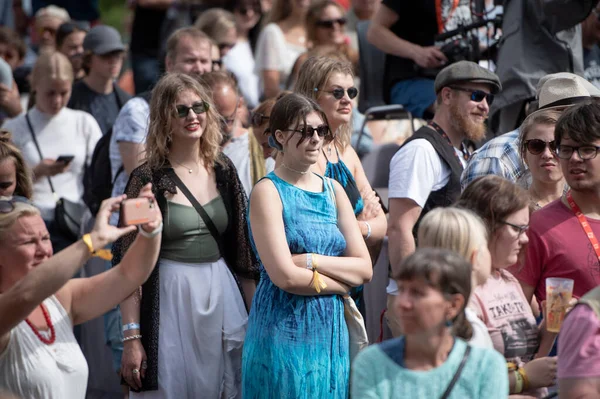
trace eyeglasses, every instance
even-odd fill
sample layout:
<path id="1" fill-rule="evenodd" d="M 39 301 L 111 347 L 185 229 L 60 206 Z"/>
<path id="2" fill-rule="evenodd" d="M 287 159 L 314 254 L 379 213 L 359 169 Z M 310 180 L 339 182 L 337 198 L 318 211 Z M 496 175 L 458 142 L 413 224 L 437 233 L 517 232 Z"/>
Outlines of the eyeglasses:
<path id="1" fill-rule="evenodd" d="M 198 102 L 189 107 L 185 105 L 176 105 L 177 114 L 179 118 L 186 118 L 191 110 L 197 115 L 204 113 L 209 110 L 209 104 L 203 100 L 202 102 Z"/>
<path id="2" fill-rule="evenodd" d="M 265 115 L 261 113 L 252 113 L 251 118 L 251 123 L 253 127 L 257 127 L 261 126 L 265 122 L 269 121 L 270 117 Z"/>
<path id="3" fill-rule="evenodd" d="M 320 20 L 315 23 L 317 27 L 320 27 L 329 29 L 333 29 L 336 23 L 342 27 L 347 23 L 347 22 L 346 18 L 337 18 L 339 19 L 324 20 Z"/>
<path id="4" fill-rule="evenodd" d="M 520 236 L 524 233 L 529 229 L 529 225 L 518 225 L 514 224 L 504 221 L 501 222 L 501 223 L 508 226 L 512 228 L 514 232 L 518 233 L 518 236 Z"/>
<path id="5" fill-rule="evenodd" d="M 23 203 L 31 205 L 33 205 L 33 203 L 28 199 L 24 197 L 20 196 L 13 196 L 9 199 L 5 200 L 0 200 L 0 214 L 7 214 L 12 212 L 15 208 L 15 203 Z"/>
<path id="6" fill-rule="evenodd" d="M 317 127 L 313 127 L 309 125 L 308 125 L 300 129 L 288 129 L 284 130 L 287 131 L 298 132 L 302 134 L 303 139 L 307 137 L 312 137 L 316 131 L 318 136 L 322 138 L 326 136 L 330 131 L 329 126 L 327 125 L 321 125 Z"/>
<path id="7" fill-rule="evenodd" d="M 595 158 L 597 155 L 599 149 L 600 151 L 600 147 L 590 145 L 580 146 L 577 147 L 564 145 L 558 145 L 556 152 L 558 157 L 562 159 L 570 159 L 575 151 L 582 160 L 587 160 Z"/>
<path id="8" fill-rule="evenodd" d="M 350 99 L 354 99 L 358 94 L 358 89 L 355 87 L 351 87 L 346 90 L 342 88 L 337 88 L 330 91 L 322 91 L 332 94 L 335 99 L 339 100 L 343 98 L 344 97 L 344 93 L 347 92 Z M 319 89 L 314 87 L 314 91 L 319 91 Z"/>
<path id="9" fill-rule="evenodd" d="M 543 140 L 539 139 L 531 139 L 525 141 L 524 144 L 527 151 L 533 155 L 538 155 L 544 152 L 546 148 L 549 148 L 552 153 L 556 153 L 556 144 L 554 140 L 547 142 Z"/>
<path id="10" fill-rule="evenodd" d="M 471 98 L 470 96 L 471 101 L 478 102 L 476 103 L 482 102 L 485 98 L 487 101 L 488 106 L 491 106 L 494 100 L 494 95 L 480 90 L 475 90 L 466 88 L 458 87 L 449 87 L 453 90 L 461 91 L 466 92 L 471 94 Z"/>

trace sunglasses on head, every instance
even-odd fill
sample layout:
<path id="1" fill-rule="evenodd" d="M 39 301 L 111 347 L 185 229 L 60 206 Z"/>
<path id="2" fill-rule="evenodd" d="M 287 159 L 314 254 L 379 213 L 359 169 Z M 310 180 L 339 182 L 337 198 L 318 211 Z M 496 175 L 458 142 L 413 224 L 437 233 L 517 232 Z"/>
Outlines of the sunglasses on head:
<path id="1" fill-rule="evenodd" d="M 326 136 L 330 131 L 329 126 L 324 124 L 317 127 L 313 127 L 309 125 L 302 127 L 304 128 L 298 129 L 286 129 L 286 131 L 288 131 L 297 132 L 302 134 L 302 139 L 313 136 L 316 131 L 317 135 L 322 138 Z"/>
<path id="2" fill-rule="evenodd" d="M 543 140 L 539 139 L 532 139 L 524 141 L 524 144 L 527 151 L 533 155 L 538 155 L 545 151 L 546 148 L 548 147 L 553 154 L 555 153 L 556 149 L 556 144 L 554 140 L 547 142 Z"/>
<path id="3" fill-rule="evenodd" d="M 252 113 L 251 118 L 251 123 L 253 127 L 257 127 L 261 126 L 265 122 L 269 121 L 270 117 L 265 115 L 261 113 Z"/>
<path id="4" fill-rule="evenodd" d="M 329 29 L 333 29 L 336 23 L 341 26 L 345 26 L 347 22 L 346 18 L 337 18 L 339 19 L 324 20 L 320 20 L 316 22 L 316 26 Z"/>
<path id="5" fill-rule="evenodd" d="M 346 90 L 342 88 L 338 88 L 328 91 L 324 91 L 331 94 L 332 94 L 335 99 L 339 100 L 343 98 L 344 97 L 344 93 L 347 92 L 350 99 L 354 99 L 358 94 L 358 89 L 355 87 L 351 87 Z M 318 91 L 320 89 L 316 88 L 315 87 L 314 91 Z"/>
<path id="6" fill-rule="evenodd" d="M 31 201 L 28 199 L 24 197 L 20 196 L 12 196 L 10 199 L 0 200 L 0 214 L 7 214 L 12 212 L 15 208 L 15 203 L 25 203 L 31 205 L 33 205 Z"/>
<path id="7" fill-rule="evenodd" d="M 471 98 L 470 96 L 471 101 L 478 102 L 482 102 L 485 98 L 487 101 L 488 106 L 491 106 L 494 100 L 494 95 L 481 90 L 475 90 L 466 88 L 458 87 L 449 87 L 453 90 L 461 91 L 466 92 L 471 94 Z"/>
<path id="8" fill-rule="evenodd" d="M 177 114 L 179 118 L 186 118 L 191 110 L 197 115 L 204 113 L 209 109 L 209 104 L 203 100 L 202 102 L 198 102 L 193 104 L 189 107 L 185 105 L 176 105 Z"/>

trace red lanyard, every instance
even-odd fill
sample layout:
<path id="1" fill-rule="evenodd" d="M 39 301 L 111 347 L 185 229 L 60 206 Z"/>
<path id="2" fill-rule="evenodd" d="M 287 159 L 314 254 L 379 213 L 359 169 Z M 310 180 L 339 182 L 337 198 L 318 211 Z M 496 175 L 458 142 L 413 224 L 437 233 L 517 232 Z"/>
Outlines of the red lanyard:
<path id="1" fill-rule="evenodd" d="M 445 139 L 452 149 L 453 150 L 456 157 L 461 165 L 462 167 L 462 163 L 459 156 L 456 153 L 454 149 L 455 149 L 449 137 L 445 131 L 436 123 L 432 121 L 430 123 L 429 121 L 429 126 L 435 130 L 437 132 Z M 461 143 L 461 152 L 463 155 L 463 160 L 468 161 L 470 157 L 470 153 L 469 152 L 465 147 L 464 143 Z"/>
<path id="2" fill-rule="evenodd" d="M 444 21 L 442 13 L 442 1 L 444 0 L 436 0 L 436 9 L 438 29 L 438 33 L 440 34 L 444 32 L 445 24 L 451 17 L 458 6 L 460 0 L 453 0 L 453 2 L 452 9 L 448 11 L 448 15 L 445 21 Z"/>
<path id="3" fill-rule="evenodd" d="M 571 191 L 569 190 L 566 196 L 567 201 L 571 209 L 574 213 L 587 236 L 595 251 L 597 256 L 600 264 L 600 245 L 585 216 L 581 211 L 579 207 L 575 202 L 572 197 Z"/>

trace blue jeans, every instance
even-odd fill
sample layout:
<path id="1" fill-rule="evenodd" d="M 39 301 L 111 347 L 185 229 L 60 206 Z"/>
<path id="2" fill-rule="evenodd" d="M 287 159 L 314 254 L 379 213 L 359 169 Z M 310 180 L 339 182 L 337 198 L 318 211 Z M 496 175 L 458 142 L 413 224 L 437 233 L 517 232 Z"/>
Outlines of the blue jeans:
<path id="1" fill-rule="evenodd" d="M 396 104 L 403 105 L 405 109 L 409 111 L 415 117 L 422 118 L 424 113 L 429 107 L 435 103 L 436 99 L 436 94 L 434 88 L 434 80 L 423 78 L 415 78 L 398 82 L 391 88 L 390 99 L 391 104 Z"/>
<path id="2" fill-rule="evenodd" d="M 160 63 L 157 57 L 150 57 L 138 54 L 131 54 L 131 61 L 136 95 L 149 90 L 150 90 L 158 80 L 161 74 L 160 67 Z"/>

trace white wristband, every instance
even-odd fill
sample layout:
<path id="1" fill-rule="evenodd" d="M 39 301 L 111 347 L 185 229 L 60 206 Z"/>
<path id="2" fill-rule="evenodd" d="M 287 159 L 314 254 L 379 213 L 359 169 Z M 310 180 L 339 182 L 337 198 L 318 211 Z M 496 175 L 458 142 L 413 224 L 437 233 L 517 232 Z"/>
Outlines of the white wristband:
<path id="1" fill-rule="evenodd" d="M 367 234 L 365 238 L 365 240 L 367 240 L 371 237 L 372 233 L 372 229 L 370 225 L 367 221 L 363 221 L 363 222 L 367 227 Z"/>
<path id="2" fill-rule="evenodd" d="M 163 223 L 161 220 L 161 222 L 157 228 L 151 232 L 147 232 L 140 226 L 142 225 L 138 226 L 138 228 L 139 234 L 147 238 L 152 238 L 159 234 L 162 231 L 163 227 Z"/>
<path id="3" fill-rule="evenodd" d="M 313 264 L 312 253 L 307 253 L 306 256 L 306 268 L 310 270 L 313 270 Z"/>

